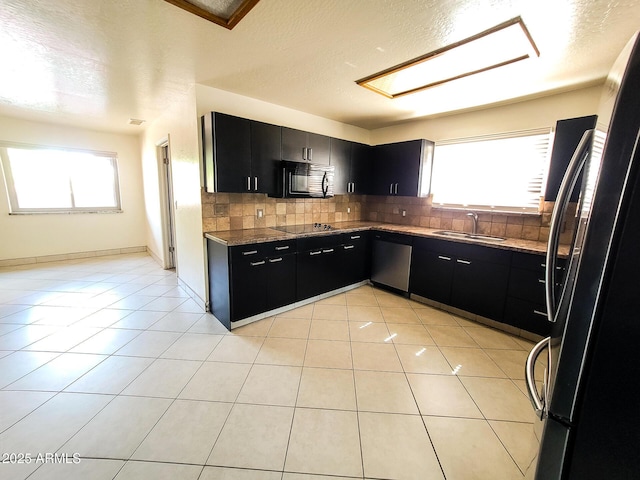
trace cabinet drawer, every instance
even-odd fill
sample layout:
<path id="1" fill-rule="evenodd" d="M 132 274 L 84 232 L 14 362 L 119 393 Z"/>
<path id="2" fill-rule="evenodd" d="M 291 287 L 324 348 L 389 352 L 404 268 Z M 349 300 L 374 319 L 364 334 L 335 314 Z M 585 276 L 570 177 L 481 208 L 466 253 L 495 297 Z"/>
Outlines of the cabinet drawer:
<path id="1" fill-rule="evenodd" d="M 323 235 L 301 238 L 297 239 L 297 252 L 303 252 L 311 250 L 336 247 L 341 243 L 341 234 L 330 234 L 328 235 Z"/>
<path id="2" fill-rule="evenodd" d="M 473 245 L 461 243 L 455 243 L 455 254 L 457 258 L 468 260 L 479 260 L 490 263 L 502 265 L 510 265 L 511 260 L 512 251 L 480 245 Z"/>
<path id="3" fill-rule="evenodd" d="M 543 269 L 538 269 L 537 271 L 518 268 L 511 268 L 508 291 L 508 295 L 514 297 L 544 305 L 545 301 L 545 279 Z"/>
<path id="4" fill-rule="evenodd" d="M 504 318 L 504 322 L 532 333 L 544 336 L 549 336 L 551 329 L 551 322 L 548 321 L 545 307 L 533 302 L 512 297 L 507 297 Z"/>
<path id="5" fill-rule="evenodd" d="M 290 240 L 286 240 L 274 242 L 269 242 L 264 245 L 264 255 L 268 257 L 279 256 L 296 252 L 296 242 L 295 238 Z"/>
<path id="6" fill-rule="evenodd" d="M 242 245 L 234 246 L 229 248 L 230 257 L 232 262 L 238 260 L 255 258 L 256 259 L 262 259 L 265 255 L 266 243 L 257 243 L 255 244 Z"/>

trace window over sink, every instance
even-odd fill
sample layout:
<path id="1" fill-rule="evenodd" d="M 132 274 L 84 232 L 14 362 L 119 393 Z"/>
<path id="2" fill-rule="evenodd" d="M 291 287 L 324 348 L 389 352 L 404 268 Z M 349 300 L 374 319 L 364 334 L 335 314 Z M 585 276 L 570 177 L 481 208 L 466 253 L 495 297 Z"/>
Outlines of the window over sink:
<path id="1" fill-rule="evenodd" d="M 431 185 L 434 207 L 467 209 L 486 211 L 526 213 L 539 213 L 540 199 L 543 195 L 549 163 L 551 128 L 530 131 L 518 132 L 437 142 L 435 148 Z"/>
<path id="2" fill-rule="evenodd" d="M 11 214 L 32 213 L 116 212 L 121 210 L 118 178 L 117 157 L 115 153 L 19 144 L 1 143 L 0 148 L 0 159 L 5 178 Z"/>

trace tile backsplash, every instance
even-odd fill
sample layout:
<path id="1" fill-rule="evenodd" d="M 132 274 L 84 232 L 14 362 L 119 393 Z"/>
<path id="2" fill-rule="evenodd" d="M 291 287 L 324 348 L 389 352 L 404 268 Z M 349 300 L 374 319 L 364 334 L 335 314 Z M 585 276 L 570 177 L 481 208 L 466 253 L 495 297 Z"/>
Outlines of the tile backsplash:
<path id="1" fill-rule="evenodd" d="M 202 191 L 203 231 L 218 231 L 247 228 L 261 228 L 300 224 L 366 220 L 458 231 L 472 231 L 472 222 L 465 212 L 440 208 L 432 206 L 431 197 L 420 198 L 412 197 L 352 195 L 340 195 L 327 199 L 286 199 L 269 197 L 264 194 L 212 194 Z M 524 240 L 547 241 L 553 202 L 543 202 L 542 215 L 521 214 L 503 214 L 478 212 L 478 229 L 479 233 Z M 575 203 L 569 210 L 561 236 L 560 243 L 569 245 L 573 229 L 575 208 Z M 258 210 L 262 210 L 262 217 L 258 217 Z"/>
<path id="2" fill-rule="evenodd" d="M 315 199 L 307 198 L 291 199 L 275 198 L 269 197 L 265 194 L 229 194 L 221 193 L 213 194 L 202 192 L 203 221 L 203 231 L 220 231 L 232 229 L 274 227 L 301 224 L 364 220 L 362 213 L 364 196 L 356 195 L 338 195 L 328 199 Z M 258 210 L 262 210 L 262 217 L 258 218 Z"/>

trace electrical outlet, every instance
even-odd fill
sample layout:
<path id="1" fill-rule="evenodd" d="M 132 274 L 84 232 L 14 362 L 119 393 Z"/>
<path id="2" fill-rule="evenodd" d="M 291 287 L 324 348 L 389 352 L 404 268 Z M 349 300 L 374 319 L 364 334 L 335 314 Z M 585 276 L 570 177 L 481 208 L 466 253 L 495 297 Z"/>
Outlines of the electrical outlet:
<path id="1" fill-rule="evenodd" d="M 402 217 L 406 217 L 406 210 L 402 209 L 404 210 L 401 211 Z"/>
<path id="2" fill-rule="evenodd" d="M 264 215 L 263 209 L 257 209 L 257 218 L 263 218 L 263 213 Z"/>
<path id="3" fill-rule="evenodd" d="M 350 214 L 351 212 L 351 208 L 349 207 L 347 207 L 347 214 Z"/>

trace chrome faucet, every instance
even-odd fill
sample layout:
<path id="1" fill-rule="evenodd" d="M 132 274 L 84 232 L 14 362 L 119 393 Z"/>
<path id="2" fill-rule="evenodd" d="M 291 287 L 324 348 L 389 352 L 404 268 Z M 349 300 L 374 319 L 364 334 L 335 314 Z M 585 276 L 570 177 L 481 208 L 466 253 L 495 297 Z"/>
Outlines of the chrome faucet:
<path id="1" fill-rule="evenodd" d="M 466 215 L 472 218 L 473 223 L 472 230 L 472 235 L 476 235 L 477 233 L 478 219 L 478 215 L 474 212 L 468 212 Z"/>

